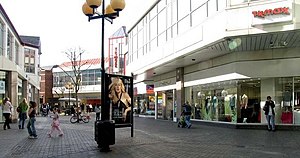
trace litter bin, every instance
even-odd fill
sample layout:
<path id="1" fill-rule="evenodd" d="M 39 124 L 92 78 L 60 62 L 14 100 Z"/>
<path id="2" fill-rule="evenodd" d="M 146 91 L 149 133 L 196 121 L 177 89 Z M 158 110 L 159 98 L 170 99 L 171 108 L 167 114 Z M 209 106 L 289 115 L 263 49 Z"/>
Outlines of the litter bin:
<path id="1" fill-rule="evenodd" d="M 104 121 L 99 120 L 95 121 L 95 140 L 97 143 L 99 148 L 102 148 L 104 150 L 109 150 L 109 145 L 111 145 L 115 144 L 115 123 L 112 121 L 108 121 L 110 120 Z"/>

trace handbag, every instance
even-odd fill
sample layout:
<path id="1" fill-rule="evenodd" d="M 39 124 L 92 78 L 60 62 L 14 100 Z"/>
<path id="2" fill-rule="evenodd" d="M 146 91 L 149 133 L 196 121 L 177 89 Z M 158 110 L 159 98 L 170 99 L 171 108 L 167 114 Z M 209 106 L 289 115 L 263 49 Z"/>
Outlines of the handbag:
<path id="1" fill-rule="evenodd" d="M 266 111 L 267 109 L 267 105 L 264 105 L 263 110 Z"/>

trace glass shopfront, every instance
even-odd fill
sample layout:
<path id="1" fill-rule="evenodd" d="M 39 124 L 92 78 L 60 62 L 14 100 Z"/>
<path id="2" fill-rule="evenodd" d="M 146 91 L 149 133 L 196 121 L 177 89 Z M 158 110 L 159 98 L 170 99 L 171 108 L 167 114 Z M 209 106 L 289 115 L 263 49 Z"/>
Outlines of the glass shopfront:
<path id="1" fill-rule="evenodd" d="M 5 97 L 7 97 L 6 95 L 8 92 L 8 73 L 4 71 L 0 71 L 0 122 L 3 122 L 4 120 L 2 114 L 2 103 Z"/>
<path id="2" fill-rule="evenodd" d="M 155 97 L 153 93 L 153 95 L 147 94 L 141 94 L 134 96 L 134 108 L 133 112 L 137 114 L 152 115 L 154 116 L 155 112 L 154 114 L 155 104 Z"/>
<path id="3" fill-rule="evenodd" d="M 192 118 L 202 120 L 217 121 L 237 123 L 265 123 L 265 118 L 262 108 L 264 106 L 267 96 L 270 95 L 275 103 L 275 120 L 277 124 L 300 124 L 300 77 L 286 77 L 284 78 L 272 78 L 264 79 L 256 78 L 240 80 L 225 81 L 206 84 L 193 86 L 185 88 L 185 100 L 190 101 L 192 107 Z"/>
<path id="4" fill-rule="evenodd" d="M 189 101 L 192 107 L 192 118 L 197 119 L 215 121 L 236 122 L 237 96 L 237 81 L 225 81 L 223 82 L 213 83 L 185 88 L 186 95 L 186 100 Z"/>
<path id="5" fill-rule="evenodd" d="M 276 95 L 275 102 L 278 108 L 276 110 L 277 114 L 276 118 L 276 122 L 278 122 L 284 124 L 300 124 L 300 77 L 291 77 L 287 78 L 280 78 L 276 79 Z"/>

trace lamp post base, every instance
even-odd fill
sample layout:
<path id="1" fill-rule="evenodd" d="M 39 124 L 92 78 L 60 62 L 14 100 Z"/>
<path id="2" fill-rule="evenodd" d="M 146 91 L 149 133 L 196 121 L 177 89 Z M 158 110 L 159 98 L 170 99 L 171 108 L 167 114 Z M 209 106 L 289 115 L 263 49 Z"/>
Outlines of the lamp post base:
<path id="1" fill-rule="evenodd" d="M 109 145 L 111 145 L 115 144 L 115 126 L 114 122 L 108 120 L 104 121 L 99 120 L 95 121 L 95 141 L 97 142 L 98 146 L 99 149 L 100 147 L 100 152 L 110 152 L 111 150 L 109 147 Z"/>

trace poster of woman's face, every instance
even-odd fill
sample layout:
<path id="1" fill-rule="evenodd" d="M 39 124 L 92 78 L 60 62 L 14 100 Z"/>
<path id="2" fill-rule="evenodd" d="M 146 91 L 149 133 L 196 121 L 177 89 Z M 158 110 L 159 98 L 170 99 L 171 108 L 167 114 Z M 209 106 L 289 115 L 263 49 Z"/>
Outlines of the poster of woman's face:
<path id="1" fill-rule="evenodd" d="M 112 109 L 111 110 L 112 117 L 111 117 L 115 122 L 116 124 L 129 123 L 130 123 L 131 119 L 132 105 L 132 101 L 131 99 L 133 94 L 132 83 L 132 77 L 124 76 L 114 76 L 110 75 L 107 81 L 106 85 L 110 85 L 108 87 L 108 97 L 110 101 Z"/>

